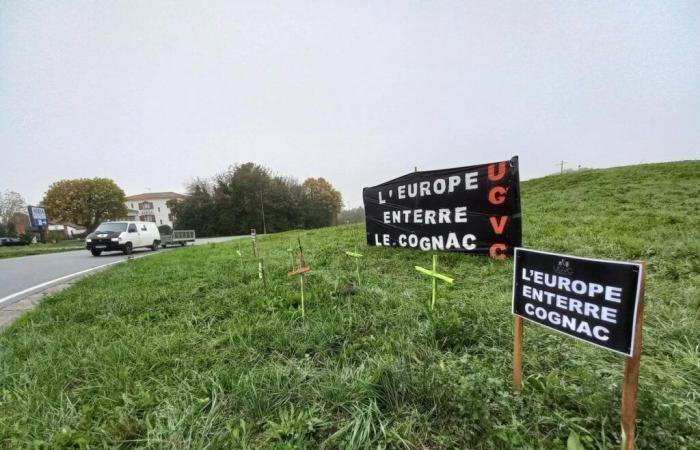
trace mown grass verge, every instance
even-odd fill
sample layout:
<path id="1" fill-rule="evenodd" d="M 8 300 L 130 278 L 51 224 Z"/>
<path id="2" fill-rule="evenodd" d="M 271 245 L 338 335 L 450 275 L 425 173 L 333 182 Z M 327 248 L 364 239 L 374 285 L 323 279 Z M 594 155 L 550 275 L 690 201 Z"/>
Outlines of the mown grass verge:
<path id="1" fill-rule="evenodd" d="M 525 332 L 525 389 L 518 395 L 510 389 L 512 326 L 510 311 L 512 262 L 455 254 L 440 254 L 440 269 L 456 278 L 455 286 L 440 286 L 436 311 L 429 311 L 430 285 L 412 266 L 430 264 L 429 252 L 365 247 L 363 226 L 342 227 L 272 235 L 260 239 L 269 274 L 269 291 L 262 289 L 249 240 L 194 247 L 130 262 L 85 279 L 46 301 L 0 334 L 0 442 L 4 447 L 179 448 L 564 448 L 571 431 L 579 435 L 585 448 L 613 448 L 618 445 L 622 358 L 528 323 Z M 700 449 L 700 277 L 698 215 L 700 208 L 700 162 L 685 162 L 583 172 L 523 182 L 524 239 L 526 246 L 584 256 L 649 261 L 639 402 L 638 444 L 640 448 Z M 286 248 L 301 236 L 308 262 L 315 270 L 308 278 L 306 322 L 300 321 L 298 280 L 286 277 L 290 262 Z M 342 253 L 357 246 L 365 253 L 362 287 L 352 296 L 345 285 L 354 278 L 354 262 Z M 243 271 L 235 250 L 240 247 L 245 258 Z"/>
<path id="2" fill-rule="evenodd" d="M 77 250 L 85 250 L 85 243 L 81 240 L 67 240 L 54 243 L 41 244 L 43 243 L 30 244 L 25 246 L 0 246 L 0 259 L 12 258 L 15 257 L 35 255 Z"/>

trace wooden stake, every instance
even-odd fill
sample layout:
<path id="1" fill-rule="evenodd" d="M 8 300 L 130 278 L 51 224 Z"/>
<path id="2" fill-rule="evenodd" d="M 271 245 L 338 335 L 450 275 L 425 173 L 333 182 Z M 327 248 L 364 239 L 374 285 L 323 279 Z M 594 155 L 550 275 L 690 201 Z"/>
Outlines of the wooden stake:
<path id="1" fill-rule="evenodd" d="M 300 278 L 301 296 L 301 308 L 302 318 L 304 321 L 305 317 L 305 308 L 304 287 L 304 278 L 303 274 L 300 274 Z"/>
<path id="2" fill-rule="evenodd" d="M 437 283 L 437 278 L 433 277 L 432 280 L 432 293 L 431 310 L 434 309 L 436 299 Z M 432 258 L 432 268 L 433 272 L 436 272 L 437 266 L 437 255 L 433 255 Z"/>
<path id="3" fill-rule="evenodd" d="M 640 369 L 642 327 L 645 288 L 646 262 L 641 261 L 641 271 L 640 275 L 641 279 L 639 297 L 639 302 L 637 308 L 635 328 L 634 332 L 632 356 L 625 358 L 624 377 L 622 396 L 621 409 L 622 441 L 621 444 L 621 450 L 635 450 L 635 426 L 637 403 L 638 382 Z"/>
<path id="4" fill-rule="evenodd" d="M 299 276 L 300 278 L 301 307 L 302 319 L 303 321 L 305 318 L 305 305 L 304 282 L 304 274 L 310 272 L 312 268 L 306 266 L 300 239 L 299 240 L 299 268 L 288 273 L 288 276 Z"/>
<path id="5" fill-rule="evenodd" d="M 251 236 L 254 253 L 255 257 L 258 258 L 258 251 L 256 239 L 256 231 L 255 229 L 251 229 Z"/>
<path id="6" fill-rule="evenodd" d="M 264 259 L 261 257 L 259 259 L 259 278 L 263 281 L 263 285 L 266 292 L 268 287 L 267 285 L 266 274 L 266 272 L 264 263 Z"/>
<path id="7" fill-rule="evenodd" d="M 359 262 L 358 258 L 364 257 L 362 256 L 364 255 L 357 253 L 357 249 L 355 246 L 355 252 L 344 251 L 346 252 L 344 253 L 348 256 L 355 258 L 356 270 L 358 285 L 359 287 L 361 284 Z"/>
<path id="8" fill-rule="evenodd" d="M 295 269 L 295 264 L 294 251 L 292 247 L 288 248 L 287 247 L 287 251 L 290 255 L 291 261 L 291 271 L 294 271 Z"/>
<path id="9" fill-rule="evenodd" d="M 513 376 L 512 385 L 514 389 L 518 391 L 522 389 L 522 360 L 523 338 L 523 326 L 524 322 L 523 318 L 519 316 L 515 316 L 514 329 L 513 365 Z"/>

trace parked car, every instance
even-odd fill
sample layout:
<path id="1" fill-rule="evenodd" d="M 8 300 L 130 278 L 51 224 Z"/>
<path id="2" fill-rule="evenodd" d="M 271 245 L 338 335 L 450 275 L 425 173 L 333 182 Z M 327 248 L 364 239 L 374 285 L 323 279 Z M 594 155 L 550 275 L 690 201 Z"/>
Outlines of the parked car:
<path id="1" fill-rule="evenodd" d="M 14 237 L 0 237 L 0 246 L 16 246 L 29 245 L 29 242 L 23 241 L 22 239 Z"/>
<path id="2" fill-rule="evenodd" d="M 100 256 L 103 251 L 121 251 L 125 254 L 131 254 L 134 249 L 146 247 L 154 251 L 158 250 L 161 240 L 160 234 L 155 223 L 148 222 L 115 221 L 113 222 L 104 222 L 93 232 L 86 237 L 86 249 L 90 250 L 93 256 Z"/>

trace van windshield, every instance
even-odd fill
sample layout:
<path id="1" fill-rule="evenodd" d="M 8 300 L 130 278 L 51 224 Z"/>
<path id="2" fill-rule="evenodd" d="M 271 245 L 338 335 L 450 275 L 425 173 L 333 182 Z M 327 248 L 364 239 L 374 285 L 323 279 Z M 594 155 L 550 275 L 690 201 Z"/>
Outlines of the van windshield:
<path id="1" fill-rule="evenodd" d="M 119 222 L 107 222 L 102 224 L 94 231 L 99 232 L 121 232 L 126 231 L 127 227 L 127 223 Z"/>

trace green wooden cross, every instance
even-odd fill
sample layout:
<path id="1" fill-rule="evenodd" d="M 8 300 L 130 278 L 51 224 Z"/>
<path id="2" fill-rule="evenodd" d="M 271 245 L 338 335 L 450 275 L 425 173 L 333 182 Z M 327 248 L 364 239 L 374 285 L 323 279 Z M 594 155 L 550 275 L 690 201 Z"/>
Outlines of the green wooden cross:
<path id="1" fill-rule="evenodd" d="M 243 267 L 242 254 L 240 250 L 240 245 L 239 243 L 238 250 L 237 248 L 236 252 L 239 257 L 240 264 L 241 268 L 242 271 L 243 269 Z"/>
<path id="2" fill-rule="evenodd" d="M 347 256 L 355 258 L 356 268 L 357 278 L 358 282 L 358 286 L 362 285 L 361 284 L 360 272 L 359 267 L 359 258 L 363 258 L 363 255 L 356 252 L 344 251 Z"/>
<path id="3" fill-rule="evenodd" d="M 444 274 L 441 274 L 436 271 L 437 267 L 437 255 L 433 255 L 432 260 L 432 270 L 427 269 L 419 266 L 414 266 L 416 270 L 428 276 L 432 277 L 432 293 L 431 310 L 434 309 L 436 299 L 437 289 L 437 280 L 439 279 L 448 283 L 452 284 L 454 281 L 454 279 Z"/>

